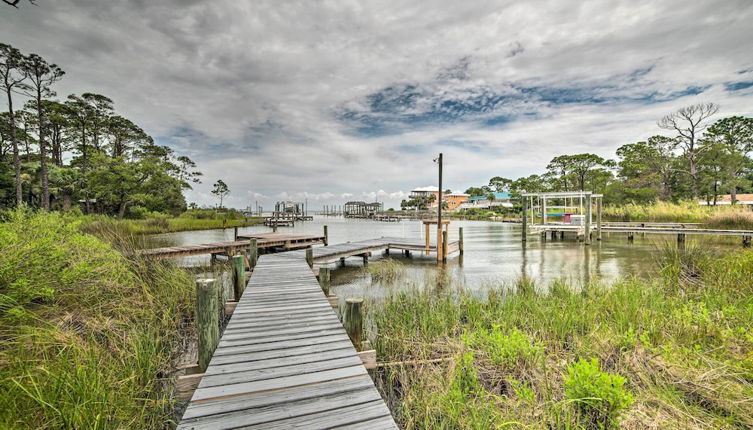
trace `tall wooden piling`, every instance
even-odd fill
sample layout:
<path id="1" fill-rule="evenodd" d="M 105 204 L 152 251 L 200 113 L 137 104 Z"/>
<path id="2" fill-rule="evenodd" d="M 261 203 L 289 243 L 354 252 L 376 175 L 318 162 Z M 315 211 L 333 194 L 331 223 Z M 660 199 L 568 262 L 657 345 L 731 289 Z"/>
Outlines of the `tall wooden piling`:
<path id="1" fill-rule="evenodd" d="M 677 235 L 677 241 L 678 249 L 685 249 L 685 238 L 686 238 L 684 233 L 681 233 Z"/>
<path id="2" fill-rule="evenodd" d="M 463 227 L 459 227 L 459 254 L 462 255 L 463 255 L 464 251 L 464 242 Z"/>
<path id="3" fill-rule="evenodd" d="M 196 291 L 197 295 L 196 308 L 196 317 L 198 344 L 198 358 L 199 372 L 203 373 L 206 369 L 210 361 L 219 341 L 219 321 L 218 292 L 215 280 L 213 279 L 196 280 Z"/>
<path id="4" fill-rule="evenodd" d="M 243 292 L 245 288 L 245 262 L 243 256 L 237 255 L 238 256 L 233 256 L 231 262 L 233 271 L 233 275 L 234 297 L 235 301 L 239 301 Z"/>
<path id="5" fill-rule="evenodd" d="M 528 219 L 527 210 L 528 212 L 528 197 L 524 196 L 522 198 L 522 240 L 523 242 L 527 241 Z"/>
<path id="6" fill-rule="evenodd" d="M 345 309 L 343 317 L 343 324 L 353 344 L 358 351 L 361 348 L 362 336 L 362 313 L 361 315 L 363 299 L 361 298 L 347 298 L 345 304 Z"/>
<path id="7" fill-rule="evenodd" d="M 237 241 L 238 237 L 238 228 L 236 225 L 234 228 L 234 241 Z"/>
<path id="8" fill-rule="evenodd" d="M 449 244 L 448 237 L 448 231 L 444 230 L 442 234 L 442 261 L 446 263 L 448 251 L 448 242 Z"/>
<path id="9" fill-rule="evenodd" d="M 602 240 L 602 203 L 603 197 L 597 197 L 596 203 L 597 207 L 597 217 L 596 221 L 597 235 L 597 240 L 600 241 Z"/>
<path id="10" fill-rule="evenodd" d="M 329 293 L 331 284 L 331 273 L 329 267 L 321 267 L 319 270 L 319 283 L 326 297 Z"/>
<path id="11" fill-rule="evenodd" d="M 591 245 L 591 227 L 592 205 L 592 194 L 586 194 L 585 199 L 585 208 L 586 212 L 585 215 L 585 219 L 584 240 L 586 245 Z"/>
<path id="12" fill-rule="evenodd" d="M 323 228 L 324 242 L 324 246 L 328 246 L 328 226 L 324 224 Z"/>
<path id="13" fill-rule="evenodd" d="M 309 247 L 309 248 L 306 249 L 306 262 L 308 263 L 309 267 L 313 268 L 313 249 Z"/>
<path id="14" fill-rule="evenodd" d="M 251 238 L 250 240 L 249 253 L 249 261 L 250 269 L 253 270 L 253 269 L 256 265 L 258 258 L 258 243 L 256 238 Z"/>

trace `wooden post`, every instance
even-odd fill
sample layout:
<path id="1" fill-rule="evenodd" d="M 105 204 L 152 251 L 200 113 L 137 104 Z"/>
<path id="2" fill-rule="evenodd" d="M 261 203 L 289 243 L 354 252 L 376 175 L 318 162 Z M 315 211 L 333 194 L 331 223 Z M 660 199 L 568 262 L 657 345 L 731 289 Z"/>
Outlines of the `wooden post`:
<path id="1" fill-rule="evenodd" d="M 250 268 L 252 271 L 257 262 L 258 258 L 258 242 L 256 238 L 251 238 L 250 240 L 249 253 L 249 260 Z"/>
<path id="2" fill-rule="evenodd" d="M 306 261 L 308 264 L 310 268 L 313 268 L 313 249 L 309 247 L 309 248 L 306 249 Z"/>
<path id="3" fill-rule="evenodd" d="M 276 220 L 271 221 L 272 223 L 273 234 L 274 233 L 278 232 L 277 231 L 277 224 Z"/>
<path id="4" fill-rule="evenodd" d="M 245 288 L 245 262 L 243 256 L 239 255 L 232 257 L 233 278 L 234 286 L 234 295 L 235 301 L 239 301 L 243 292 Z"/>
<path id="5" fill-rule="evenodd" d="M 328 296 L 329 294 L 331 283 L 331 275 L 329 267 L 321 267 L 319 270 L 319 282 L 322 289 L 325 295 Z"/>
<path id="6" fill-rule="evenodd" d="M 547 208 L 546 204 L 547 202 L 547 198 L 545 194 L 541 198 L 541 203 L 542 201 L 541 207 L 542 215 L 541 224 L 544 225 L 547 223 Z"/>
<path id="7" fill-rule="evenodd" d="M 463 227 L 459 227 L 459 254 L 462 255 L 463 255 L 464 251 L 464 242 Z"/>
<path id="8" fill-rule="evenodd" d="M 591 245 L 591 226 L 592 206 L 592 194 L 586 194 L 585 199 L 585 219 L 584 240 L 586 245 Z"/>
<path id="9" fill-rule="evenodd" d="M 425 254 L 428 256 L 430 252 L 429 250 L 430 248 L 430 225 L 427 223 L 425 223 Z"/>
<path id="10" fill-rule="evenodd" d="M 363 265 L 366 266 L 368 265 L 369 254 L 367 253 L 363 253 L 365 254 L 362 254 L 363 261 Z"/>
<path id="11" fill-rule="evenodd" d="M 326 225 L 323 226 L 324 240 L 324 246 L 328 246 L 328 226 Z"/>
<path id="12" fill-rule="evenodd" d="M 634 232 L 628 232 L 627 235 L 627 239 L 629 244 L 632 244 L 634 241 Z"/>
<path id="13" fill-rule="evenodd" d="M 751 245 L 751 241 L 752 237 L 750 235 L 746 235 L 742 237 L 742 246 L 746 248 L 750 247 Z"/>
<path id="14" fill-rule="evenodd" d="M 345 304 L 345 310 L 343 318 L 343 324 L 353 344 L 357 350 L 361 348 L 362 332 L 362 316 L 361 311 L 363 300 L 362 298 L 347 298 Z"/>
<path id="15" fill-rule="evenodd" d="M 528 217 L 527 215 L 528 197 L 523 196 L 525 197 L 522 197 L 522 240 L 523 242 L 527 241 L 527 237 Z"/>
<path id="16" fill-rule="evenodd" d="M 597 205 L 597 218 L 596 223 L 597 221 L 596 229 L 597 227 L 597 240 L 600 241 L 602 240 L 602 203 L 603 197 L 597 197 L 596 203 Z"/>
<path id="17" fill-rule="evenodd" d="M 214 279 L 196 280 L 197 303 L 196 301 L 196 318 L 198 342 L 198 358 L 199 372 L 203 373 L 206 369 L 210 361 L 219 341 L 219 320 L 218 293 L 216 284 Z"/>
<path id="18" fill-rule="evenodd" d="M 238 228 L 236 225 L 234 228 L 234 241 L 237 241 L 238 235 Z"/>
<path id="19" fill-rule="evenodd" d="M 448 251 L 448 231 L 444 230 L 442 234 L 442 261 L 446 263 Z"/>
<path id="20" fill-rule="evenodd" d="M 683 233 L 681 233 L 677 235 L 677 239 L 678 249 L 685 249 L 685 234 Z"/>

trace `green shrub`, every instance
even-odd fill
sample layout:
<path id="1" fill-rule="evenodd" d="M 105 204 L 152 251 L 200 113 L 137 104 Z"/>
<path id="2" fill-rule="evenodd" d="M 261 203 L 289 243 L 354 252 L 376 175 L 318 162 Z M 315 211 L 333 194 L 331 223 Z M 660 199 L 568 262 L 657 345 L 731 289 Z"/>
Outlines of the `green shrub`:
<path id="1" fill-rule="evenodd" d="M 491 330 L 480 329 L 474 330 L 471 334 L 466 336 L 466 342 L 470 347 L 478 349 L 485 353 L 493 364 L 508 367 L 512 367 L 518 365 L 532 365 L 536 363 L 541 356 L 543 348 L 539 343 L 531 341 L 524 333 L 517 329 L 512 329 L 508 334 L 503 333 L 499 325 L 494 325 Z"/>
<path id="2" fill-rule="evenodd" d="M 399 261 L 391 259 L 388 259 L 379 261 L 364 267 L 363 270 L 371 275 L 372 280 L 377 281 L 392 282 L 396 281 L 405 275 L 406 269 L 404 265 Z"/>
<path id="3" fill-rule="evenodd" d="M 617 426 L 621 414 L 630 407 L 634 400 L 633 395 L 623 387 L 626 380 L 622 376 L 601 372 L 597 357 L 590 360 L 581 359 L 568 367 L 564 382 L 566 398 L 574 401 L 580 417 L 589 428 L 613 428 Z"/>

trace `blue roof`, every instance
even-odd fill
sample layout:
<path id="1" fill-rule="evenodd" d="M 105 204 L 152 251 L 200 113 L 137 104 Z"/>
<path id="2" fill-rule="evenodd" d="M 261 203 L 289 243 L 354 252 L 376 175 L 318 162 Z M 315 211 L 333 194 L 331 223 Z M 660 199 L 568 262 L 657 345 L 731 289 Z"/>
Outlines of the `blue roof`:
<path id="1" fill-rule="evenodd" d="M 510 197 L 509 193 L 505 192 L 497 192 L 493 193 L 490 193 L 494 195 L 496 201 L 497 200 L 506 200 L 510 199 Z M 470 197 L 469 200 L 484 200 L 488 198 L 487 195 L 483 195 L 485 196 L 478 196 Z"/>

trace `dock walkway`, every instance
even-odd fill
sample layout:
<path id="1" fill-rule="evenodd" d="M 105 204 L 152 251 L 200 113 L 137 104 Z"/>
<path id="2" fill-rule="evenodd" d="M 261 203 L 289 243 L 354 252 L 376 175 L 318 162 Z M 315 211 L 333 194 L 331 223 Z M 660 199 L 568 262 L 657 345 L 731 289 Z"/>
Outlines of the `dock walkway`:
<path id="1" fill-rule="evenodd" d="M 325 237 L 321 235 L 286 234 L 274 233 L 260 233 L 254 234 L 238 235 L 237 240 L 233 241 L 194 245 L 168 247 L 140 250 L 139 255 L 157 258 L 171 258 L 210 254 L 215 254 L 234 255 L 238 252 L 244 252 L 248 250 L 249 246 L 249 241 L 252 237 L 257 239 L 257 245 L 259 249 L 263 249 L 278 248 L 286 250 L 303 248 L 325 243 Z"/>
<path id="2" fill-rule="evenodd" d="M 350 340 L 307 263 L 299 251 L 261 256 L 201 381 L 177 429 L 274 428 L 307 428 L 397 429 L 396 425 Z"/>

